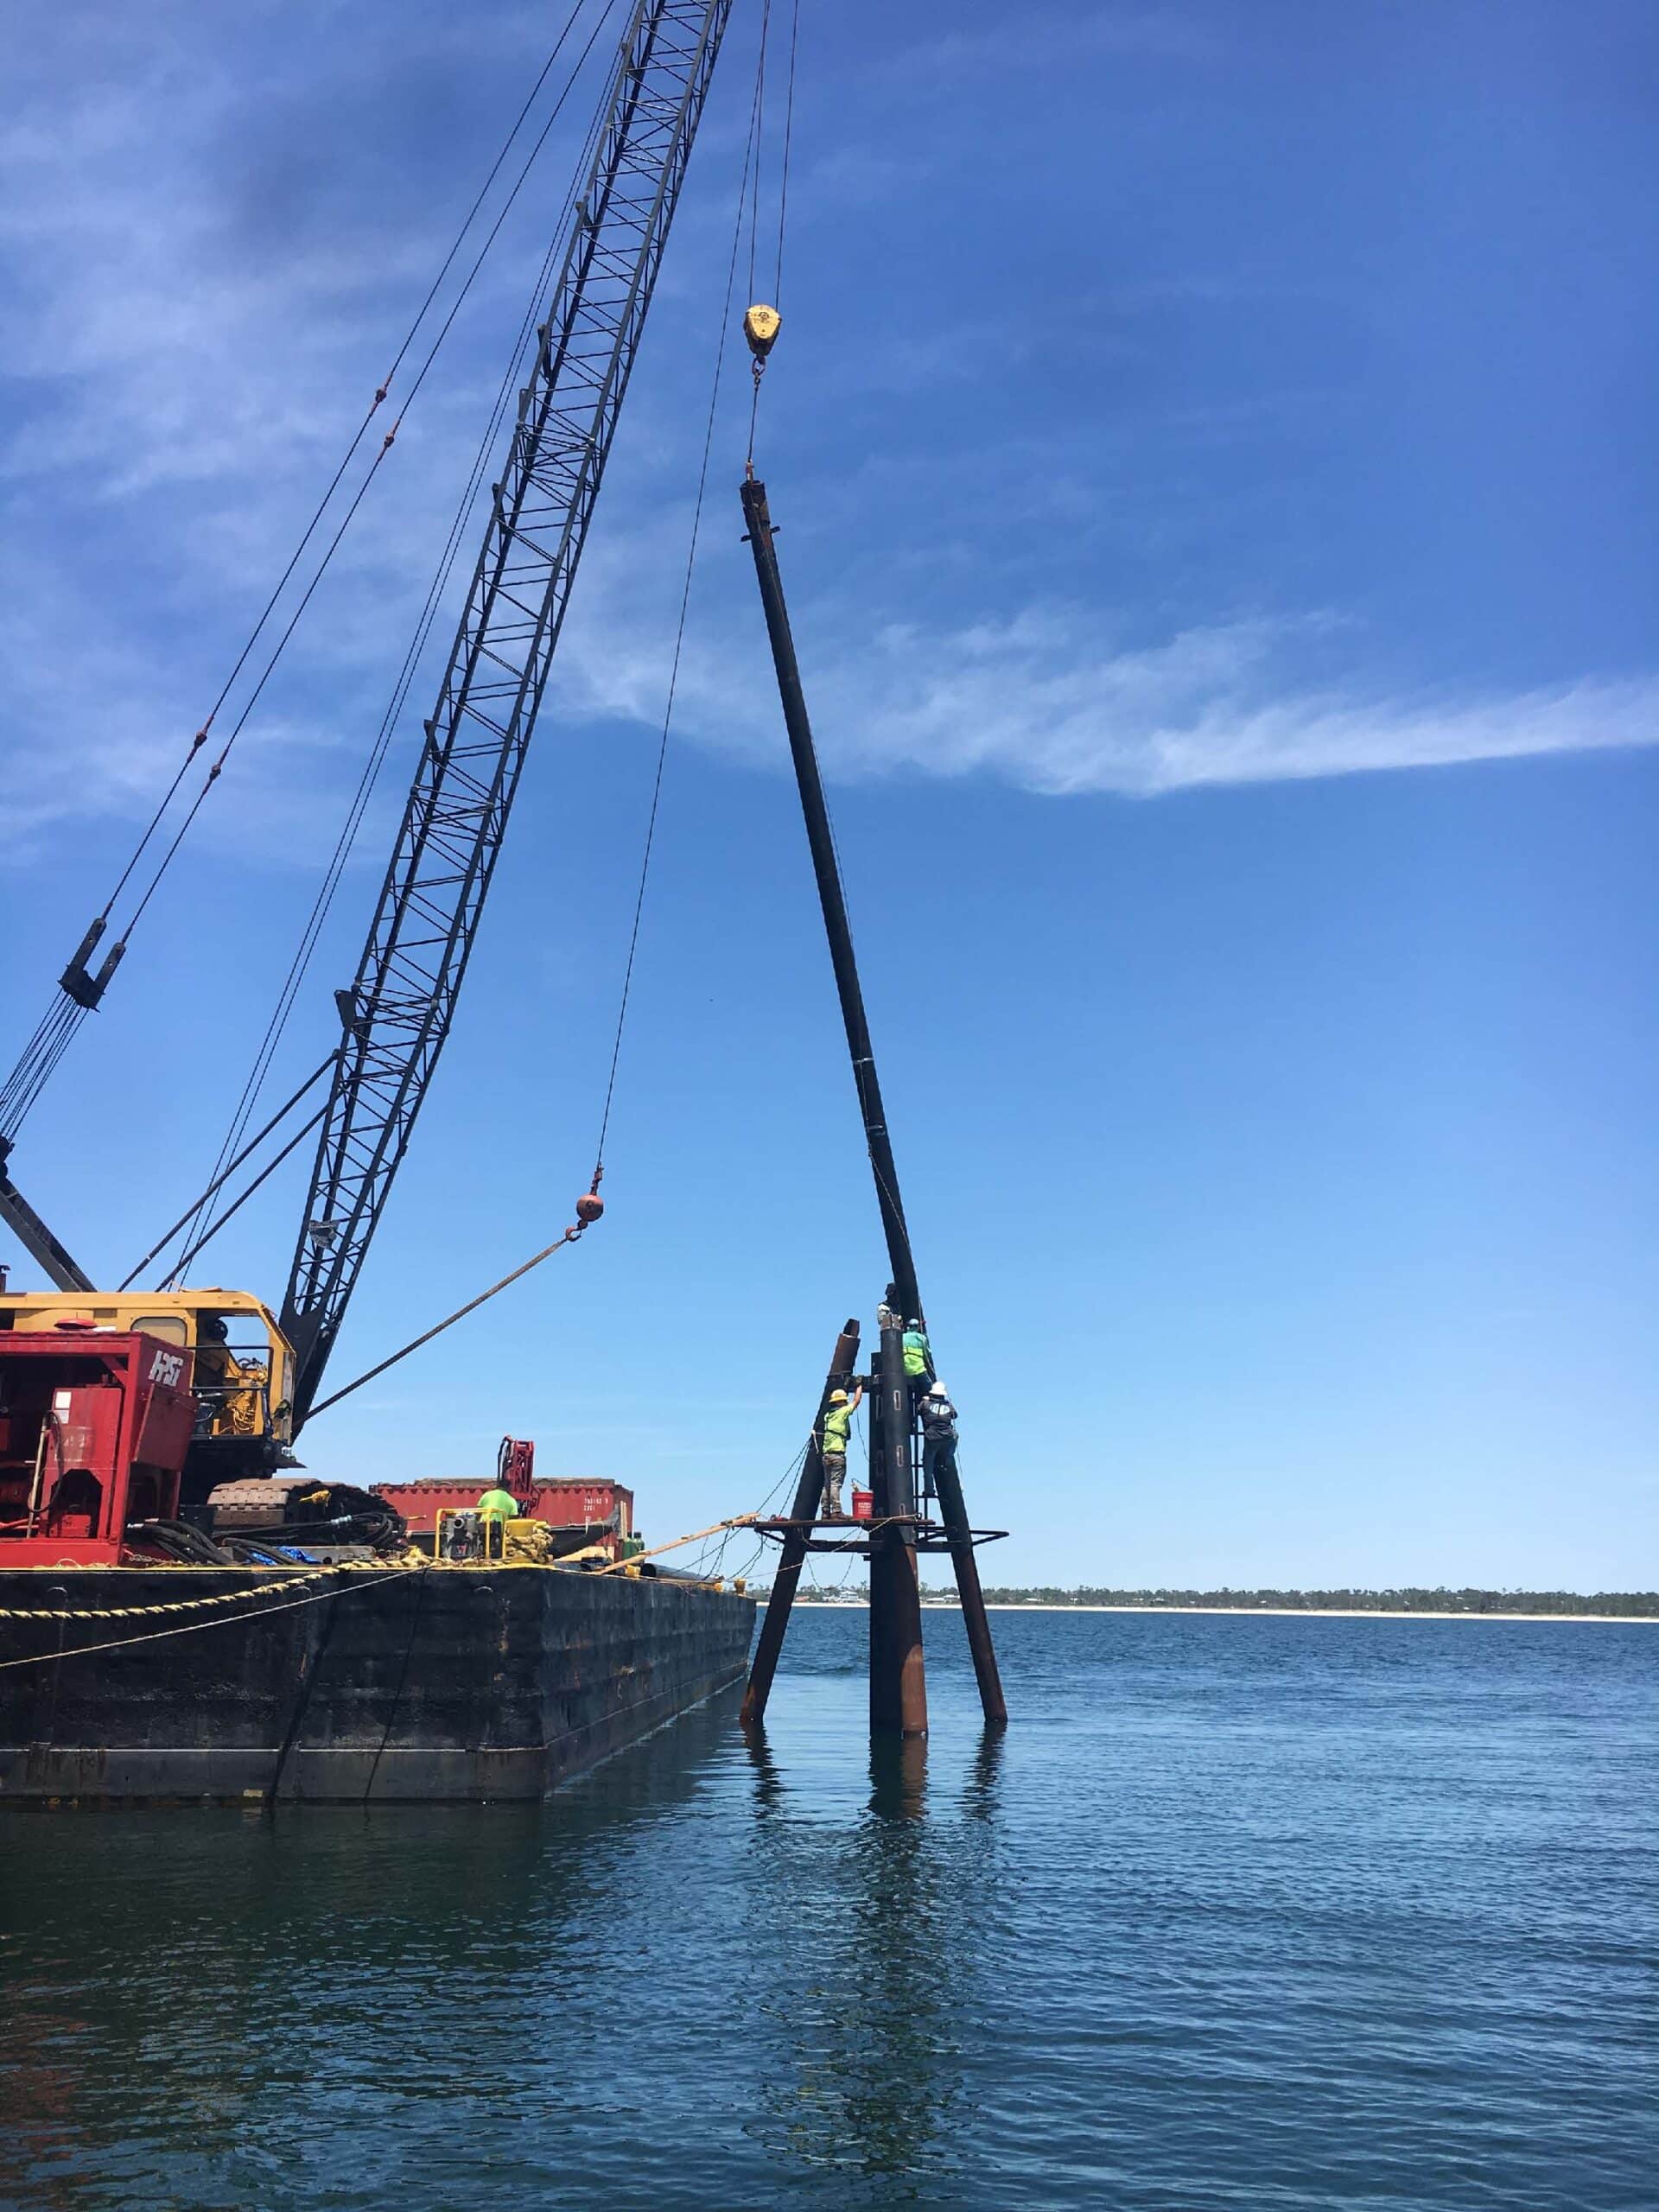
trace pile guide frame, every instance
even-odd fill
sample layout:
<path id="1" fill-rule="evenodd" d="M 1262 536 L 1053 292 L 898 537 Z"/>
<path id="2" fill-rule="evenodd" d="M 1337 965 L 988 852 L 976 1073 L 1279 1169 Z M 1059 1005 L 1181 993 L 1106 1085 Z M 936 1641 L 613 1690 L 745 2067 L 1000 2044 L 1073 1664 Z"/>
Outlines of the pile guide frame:
<path id="1" fill-rule="evenodd" d="M 847 1554 L 869 1557 L 875 1535 L 858 1535 L 858 1523 L 825 1522 L 815 1518 L 801 1520 L 787 1517 L 772 1517 L 748 1523 L 760 1536 L 780 1541 L 795 1530 L 807 1530 L 805 1548 L 808 1552 Z M 914 1516 L 888 1516 L 888 1525 L 899 1522 L 912 1532 L 909 1540 L 918 1553 L 948 1553 L 953 1540 L 942 1523 L 920 1515 Z M 1007 1537 L 1008 1530 L 982 1529 L 969 1532 L 975 1546 Z"/>
<path id="2" fill-rule="evenodd" d="M 778 563 L 766 487 L 750 471 L 741 486 L 741 505 L 768 633 L 892 1272 L 883 1316 L 880 1350 L 870 1370 L 870 1449 L 876 1521 L 867 1537 L 847 1536 L 846 1525 L 814 1522 L 822 1488 L 821 1427 L 833 1391 L 851 1382 L 858 1358 L 859 1325 L 849 1319 L 837 1339 L 790 1515 L 760 1529 L 776 1535 L 782 1549 L 741 1711 L 744 1721 L 758 1725 L 764 1714 L 803 1564 L 810 1550 L 855 1548 L 870 1558 L 870 1712 L 874 1732 L 925 1735 L 927 1718 L 917 1560 L 918 1550 L 947 1549 L 950 1554 L 984 1716 L 995 1726 L 1008 1717 L 976 1559 L 976 1545 L 1001 1533 L 970 1527 L 953 1450 L 941 1455 L 934 1471 L 941 1522 L 928 1522 L 917 1513 L 912 1446 L 915 1418 L 900 1347 L 903 1324 L 925 1313 L 877 1071 L 830 824 Z"/>

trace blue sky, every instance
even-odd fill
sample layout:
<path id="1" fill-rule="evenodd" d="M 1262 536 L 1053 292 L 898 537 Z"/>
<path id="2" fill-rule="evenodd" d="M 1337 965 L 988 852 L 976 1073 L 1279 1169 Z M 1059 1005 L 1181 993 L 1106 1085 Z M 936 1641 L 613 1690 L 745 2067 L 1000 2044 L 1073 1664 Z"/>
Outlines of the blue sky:
<path id="1" fill-rule="evenodd" d="M 942 1370 L 964 1413 L 964 1471 L 978 1516 L 1017 1533 L 986 1563 L 999 1578 L 1140 1582 L 1488 1582 L 1651 1587 L 1657 1575 L 1652 1104 L 1658 26 L 1643 6 L 804 6 L 783 307 L 760 449 L 821 741 Z M 0 129 L 7 1064 L 200 719 L 449 240 L 563 10 L 494 5 L 86 5 L 35 17 Z M 609 1147 L 609 1216 L 580 1249 L 321 1421 L 307 1456 L 331 1471 L 485 1471 L 504 1430 L 537 1435 L 548 1470 L 635 1483 L 654 1536 L 756 1503 L 793 1453 L 840 1319 L 870 1309 L 886 1274 L 746 551 L 737 542 L 745 390 L 727 387 L 633 1010 Z M 505 1271 L 567 1219 L 583 1185 L 613 1019 L 718 323 L 759 16 L 740 0 L 462 1011 L 337 1353 L 337 1381 Z M 207 1174 L 395 673 L 575 153 L 561 130 L 107 1005 L 87 1027 L 19 1148 L 17 1176 L 96 1270 L 122 1274 Z M 379 791 L 280 1067 L 291 1086 L 330 1043 L 411 757 L 411 715 Z M 216 1248 L 213 1278 L 280 1294 L 302 1193 L 280 1178 Z"/>

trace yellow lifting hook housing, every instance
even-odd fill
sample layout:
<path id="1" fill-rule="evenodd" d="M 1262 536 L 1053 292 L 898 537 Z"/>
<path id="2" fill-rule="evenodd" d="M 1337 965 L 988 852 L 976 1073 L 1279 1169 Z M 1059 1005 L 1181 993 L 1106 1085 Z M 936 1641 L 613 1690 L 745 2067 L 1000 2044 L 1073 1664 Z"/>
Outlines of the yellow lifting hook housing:
<path id="1" fill-rule="evenodd" d="M 749 307 L 744 317 L 743 327 L 746 339 L 757 363 L 765 362 L 781 328 L 781 316 L 772 306 L 756 302 Z"/>

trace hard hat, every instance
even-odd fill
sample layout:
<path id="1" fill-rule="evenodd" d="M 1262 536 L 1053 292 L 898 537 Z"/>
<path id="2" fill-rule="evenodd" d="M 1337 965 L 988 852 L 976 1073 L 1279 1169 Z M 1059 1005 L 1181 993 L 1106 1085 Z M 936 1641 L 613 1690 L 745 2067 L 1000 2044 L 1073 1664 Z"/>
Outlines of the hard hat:
<path id="1" fill-rule="evenodd" d="M 948 1394 L 942 1382 L 936 1378 L 926 1394 L 928 1397 L 948 1398 Z"/>
<path id="2" fill-rule="evenodd" d="M 830 1392 L 830 1403 L 845 1403 L 849 1402 L 848 1394 L 844 1389 L 837 1389 Z"/>

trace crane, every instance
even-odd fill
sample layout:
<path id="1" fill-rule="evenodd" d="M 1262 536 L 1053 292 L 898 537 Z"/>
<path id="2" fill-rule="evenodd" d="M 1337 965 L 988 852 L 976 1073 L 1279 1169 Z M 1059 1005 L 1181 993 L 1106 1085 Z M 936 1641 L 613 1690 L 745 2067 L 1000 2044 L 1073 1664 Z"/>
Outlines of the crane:
<path id="1" fill-rule="evenodd" d="M 270 1402 L 262 1443 L 275 1450 L 298 1432 L 311 1406 L 446 1039 L 511 812 L 733 0 L 635 0 L 602 105 L 590 167 L 565 224 L 559 268 L 471 582 L 353 982 L 335 995 L 342 1031 L 285 1295 L 272 1332 L 264 1390 Z M 0 1147 L 0 1214 L 68 1299 L 31 1300 L 17 1325 L 46 1326 L 52 1309 L 94 1287 L 10 1181 Z M 146 1308 L 189 1302 L 150 1293 L 137 1302 Z M 269 1313 L 240 1293 L 234 1310 Z"/>
<path id="2" fill-rule="evenodd" d="M 296 1355 L 295 1428 L 304 1423 L 444 1042 L 505 832 L 732 0 L 639 0 L 618 63 L 590 173 L 570 219 L 563 259 L 474 572 L 354 982 L 340 998 L 343 1037 L 281 1316 Z"/>

